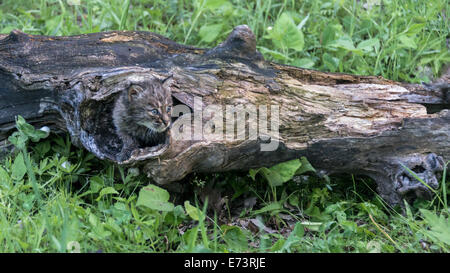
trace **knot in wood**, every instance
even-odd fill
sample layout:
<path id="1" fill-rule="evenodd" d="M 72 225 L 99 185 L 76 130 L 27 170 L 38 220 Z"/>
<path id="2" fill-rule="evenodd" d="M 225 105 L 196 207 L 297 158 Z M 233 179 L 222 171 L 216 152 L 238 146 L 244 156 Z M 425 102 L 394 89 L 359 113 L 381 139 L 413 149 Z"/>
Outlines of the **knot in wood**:
<path id="1" fill-rule="evenodd" d="M 227 58 L 231 58 L 235 57 L 240 58 L 254 60 L 263 60 L 262 56 L 256 49 L 256 38 L 254 34 L 251 30 L 247 25 L 241 25 L 236 27 L 235 27 L 225 41 L 217 46 L 206 53 L 206 56 L 211 57 Z"/>

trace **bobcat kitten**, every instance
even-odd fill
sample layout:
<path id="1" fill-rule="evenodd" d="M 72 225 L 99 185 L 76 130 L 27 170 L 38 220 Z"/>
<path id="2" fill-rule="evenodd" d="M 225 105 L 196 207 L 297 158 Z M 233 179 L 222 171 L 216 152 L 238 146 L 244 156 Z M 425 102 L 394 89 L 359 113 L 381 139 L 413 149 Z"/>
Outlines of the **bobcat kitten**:
<path id="1" fill-rule="evenodd" d="M 131 84 L 126 91 L 125 89 L 116 102 L 113 111 L 113 120 L 118 136 L 123 140 L 123 147 L 118 159 L 122 161 L 130 157 L 131 152 L 138 147 L 143 147 L 154 146 L 164 141 L 167 130 L 171 124 L 171 119 L 172 97 L 169 87 L 171 80 L 168 78 L 161 80 L 154 78 Z"/>

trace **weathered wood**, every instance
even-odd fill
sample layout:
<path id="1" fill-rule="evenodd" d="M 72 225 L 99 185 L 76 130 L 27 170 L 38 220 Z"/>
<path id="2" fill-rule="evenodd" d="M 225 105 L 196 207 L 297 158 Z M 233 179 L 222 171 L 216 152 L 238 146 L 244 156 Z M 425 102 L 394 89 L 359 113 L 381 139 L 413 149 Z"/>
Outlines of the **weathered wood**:
<path id="1" fill-rule="evenodd" d="M 191 172 L 213 172 L 269 166 L 305 155 L 313 166 L 327 174 L 345 172 L 369 175 L 376 180 L 379 194 L 392 204 L 400 204 L 403 197 L 430 196 L 429 189 L 413 178 L 401 165 L 411 168 L 433 188 L 437 188 L 439 176 L 445 161 L 450 160 L 450 116 L 448 96 L 448 79 L 438 85 L 427 86 L 394 82 L 380 77 L 328 73 L 267 62 L 257 50 L 255 37 L 247 26 L 238 26 L 223 43 L 212 49 L 202 49 L 178 44 L 154 33 L 144 32 L 112 32 L 63 37 L 35 36 L 16 31 L 0 38 L 0 142 L 6 148 L 6 138 L 14 128 L 14 117 L 20 114 L 35 126 L 48 125 L 55 129 L 69 132 L 74 144 L 84 147 L 100 158 L 123 164 L 140 166 L 155 181 L 162 184 L 178 180 Z M 173 75 L 174 83 L 171 88 L 176 102 L 194 111 L 216 105 L 246 106 L 277 105 L 280 113 L 269 111 L 269 124 L 279 125 L 279 130 L 264 132 L 253 138 L 236 139 L 235 132 L 224 132 L 224 138 L 207 138 L 180 140 L 176 138 L 180 117 L 175 123 L 165 143 L 136 151 L 131 158 L 123 162 L 117 162 L 116 156 L 121 149 L 122 142 L 115 133 L 111 115 L 114 101 L 133 79 L 150 75 L 160 78 Z M 245 123 L 246 115 L 238 121 L 245 124 L 247 130 L 255 129 L 257 122 L 251 119 L 254 109 L 247 108 L 250 122 Z M 210 114 L 204 113 L 199 124 L 206 127 L 220 111 Z M 277 144 L 275 150 L 269 151 L 260 148 L 270 143 Z"/>

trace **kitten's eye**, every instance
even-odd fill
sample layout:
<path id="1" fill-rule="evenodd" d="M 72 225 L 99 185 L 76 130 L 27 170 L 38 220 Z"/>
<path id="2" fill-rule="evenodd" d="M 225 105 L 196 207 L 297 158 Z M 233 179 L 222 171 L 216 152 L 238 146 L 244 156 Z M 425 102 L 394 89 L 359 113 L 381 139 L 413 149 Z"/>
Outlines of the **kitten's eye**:
<path id="1" fill-rule="evenodd" d="M 172 108 L 173 107 L 169 106 L 167 108 L 167 112 L 170 112 Z"/>
<path id="2" fill-rule="evenodd" d="M 154 109 L 150 111 L 153 115 L 156 115 L 160 112 L 156 109 Z"/>

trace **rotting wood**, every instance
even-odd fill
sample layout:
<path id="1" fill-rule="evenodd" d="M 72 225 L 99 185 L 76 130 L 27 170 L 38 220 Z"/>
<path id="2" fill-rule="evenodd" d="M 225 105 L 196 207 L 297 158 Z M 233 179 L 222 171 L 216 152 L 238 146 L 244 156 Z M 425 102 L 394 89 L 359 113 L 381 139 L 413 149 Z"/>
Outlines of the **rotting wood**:
<path id="1" fill-rule="evenodd" d="M 191 172 L 218 172 L 267 166 L 304 156 L 323 174 L 344 173 L 364 174 L 376 179 L 379 194 L 391 204 L 401 204 L 403 198 L 411 199 L 417 196 L 430 197 L 430 190 L 411 176 L 402 165 L 414 170 L 432 188 L 438 188 L 440 174 L 446 161 L 450 160 L 450 117 L 448 91 L 448 78 L 438 84 L 430 86 L 395 82 L 381 77 L 328 73 L 267 62 L 256 49 L 256 38 L 247 26 L 237 26 L 223 43 L 212 49 L 204 49 L 181 45 L 154 33 L 131 31 L 99 33 L 65 37 L 35 36 L 16 31 L 0 37 L 0 145 L 6 150 L 6 139 L 13 132 L 15 116 L 21 115 L 34 126 L 50 126 L 53 130 L 69 132 L 73 143 L 90 151 L 100 158 L 122 164 L 139 166 L 157 183 L 164 184 L 179 180 Z M 269 131 L 254 138 L 241 140 L 226 134 L 223 139 L 194 139 L 183 141 L 174 139 L 174 128 L 164 144 L 140 150 L 125 162 L 117 162 L 116 156 L 122 145 L 113 128 L 111 114 L 115 99 L 132 79 L 143 75 L 161 78 L 173 75 L 174 81 L 172 88 L 174 100 L 192 110 L 204 109 L 212 105 L 279 106 L 279 131 Z M 260 150 L 263 144 L 278 144 L 273 151 Z M 200 124 L 206 127 L 212 116 L 204 115 Z M 256 125 L 249 121 L 247 129 Z"/>

